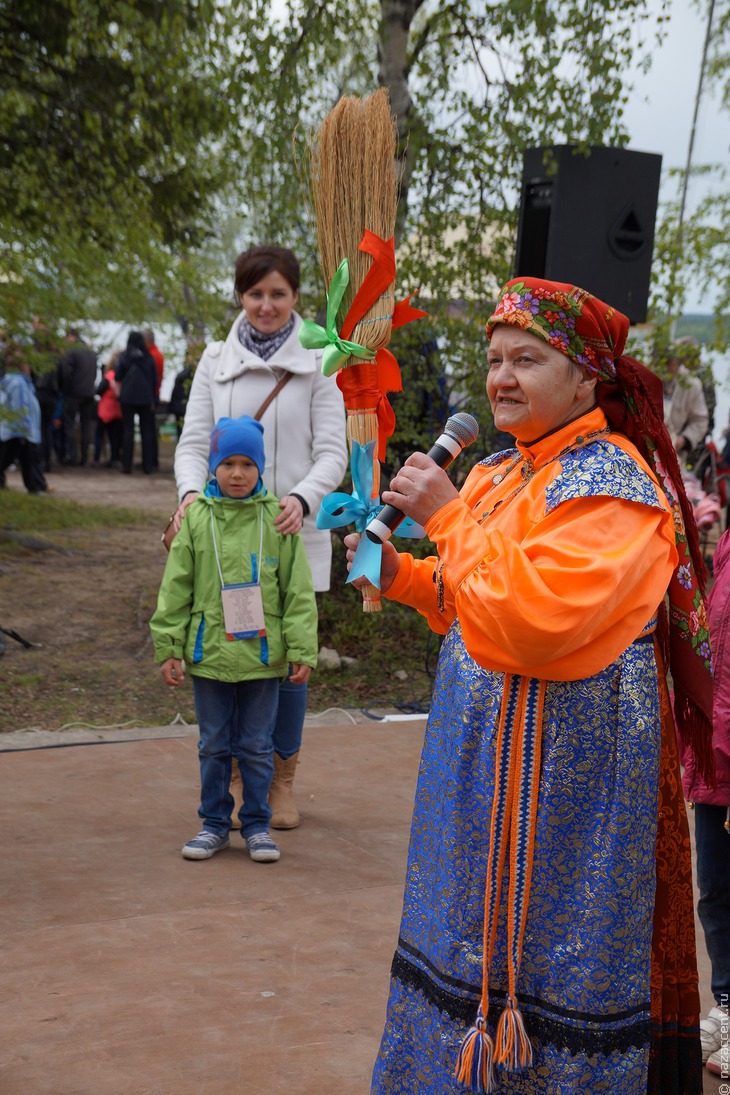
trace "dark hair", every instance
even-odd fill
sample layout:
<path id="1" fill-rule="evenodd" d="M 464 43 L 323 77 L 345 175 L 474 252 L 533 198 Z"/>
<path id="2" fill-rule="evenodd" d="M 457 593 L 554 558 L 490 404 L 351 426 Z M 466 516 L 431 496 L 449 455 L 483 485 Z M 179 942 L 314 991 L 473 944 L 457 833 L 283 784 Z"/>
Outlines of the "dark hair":
<path id="1" fill-rule="evenodd" d="M 134 331 L 134 330 L 129 333 L 127 345 L 127 349 L 137 349 L 147 353 L 147 346 L 144 337 L 140 331 Z"/>
<path id="2" fill-rule="evenodd" d="M 284 277 L 294 292 L 298 292 L 300 285 L 300 269 L 298 261 L 292 251 L 287 248 L 271 245 L 264 245 L 250 248 L 238 256 L 235 263 L 234 278 L 235 291 L 239 296 L 248 291 L 271 272 L 276 271 Z"/>

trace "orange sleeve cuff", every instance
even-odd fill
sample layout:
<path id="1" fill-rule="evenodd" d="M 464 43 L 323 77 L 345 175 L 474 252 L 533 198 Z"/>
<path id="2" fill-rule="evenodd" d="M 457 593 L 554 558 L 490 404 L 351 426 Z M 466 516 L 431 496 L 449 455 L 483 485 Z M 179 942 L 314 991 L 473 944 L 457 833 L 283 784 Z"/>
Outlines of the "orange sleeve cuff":
<path id="1" fill-rule="evenodd" d="M 446 606 L 443 612 L 438 609 L 437 600 L 437 587 L 434 580 L 438 559 L 432 557 L 422 560 L 415 560 L 412 555 L 405 553 L 400 555 L 400 566 L 397 574 L 387 592 L 383 592 L 383 597 L 409 606 L 415 609 L 426 618 L 432 630 L 440 634 L 445 634 L 455 616 L 455 608 L 452 604 Z"/>

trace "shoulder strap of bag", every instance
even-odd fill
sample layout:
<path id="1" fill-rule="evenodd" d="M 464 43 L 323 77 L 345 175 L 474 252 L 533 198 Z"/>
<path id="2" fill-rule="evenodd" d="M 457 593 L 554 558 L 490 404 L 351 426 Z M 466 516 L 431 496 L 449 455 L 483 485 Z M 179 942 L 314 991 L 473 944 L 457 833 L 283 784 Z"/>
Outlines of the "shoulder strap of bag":
<path id="1" fill-rule="evenodd" d="M 260 420 L 268 407 L 292 377 L 292 373 L 287 370 L 266 398 L 257 411 L 252 417 L 256 420 Z"/>

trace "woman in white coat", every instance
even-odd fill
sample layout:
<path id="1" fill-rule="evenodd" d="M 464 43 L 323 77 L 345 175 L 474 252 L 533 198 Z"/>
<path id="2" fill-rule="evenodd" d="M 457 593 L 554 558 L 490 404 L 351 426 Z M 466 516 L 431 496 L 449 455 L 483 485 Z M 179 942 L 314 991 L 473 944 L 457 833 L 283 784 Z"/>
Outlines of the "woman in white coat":
<path id="1" fill-rule="evenodd" d="M 207 484 L 210 430 L 221 416 L 255 415 L 286 373 L 292 374 L 261 415 L 266 441 L 266 465 L 263 477 L 266 487 L 280 498 L 281 509 L 275 525 L 283 535 L 301 532 L 316 591 L 326 591 L 330 583 L 331 555 L 330 532 L 317 530 L 314 522 L 322 497 L 338 488 L 347 467 L 344 404 L 336 383 L 322 376 L 320 353 L 300 347 L 297 334 L 302 320 L 296 312 L 300 281 L 299 264 L 290 249 L 260 245 L 240 254 L 235 262 L 235 298 L 242 308 L 225 340 L 208 344 L 194 375 L 182 433 L 175 454 L 175 475 L 180 503 L 175 518 L 177 528 L 187 508 Z M 278 718 L 274 736 L 275 773 L 269 798 L 273 828 L 294 828 L 300 821 L 291 790 L 300 747 L 307 699 L 306 685 L 292 685 L 286 678 L 280 686 Z"/>

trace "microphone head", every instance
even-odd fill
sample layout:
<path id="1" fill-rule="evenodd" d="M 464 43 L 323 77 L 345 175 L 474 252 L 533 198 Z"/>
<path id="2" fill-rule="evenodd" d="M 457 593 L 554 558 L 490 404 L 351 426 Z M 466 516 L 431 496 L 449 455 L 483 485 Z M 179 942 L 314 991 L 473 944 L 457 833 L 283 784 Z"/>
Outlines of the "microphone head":
<path id="1" fill-rule="evenodd" d="M 465 447 L 473 443 L 479 435 L 479 426 L 476 419 L 471 415 L 465 412 L 459 412 L 449 417 L 444 427 L 444 432 L 457 439 L 462 446 Z"/>

